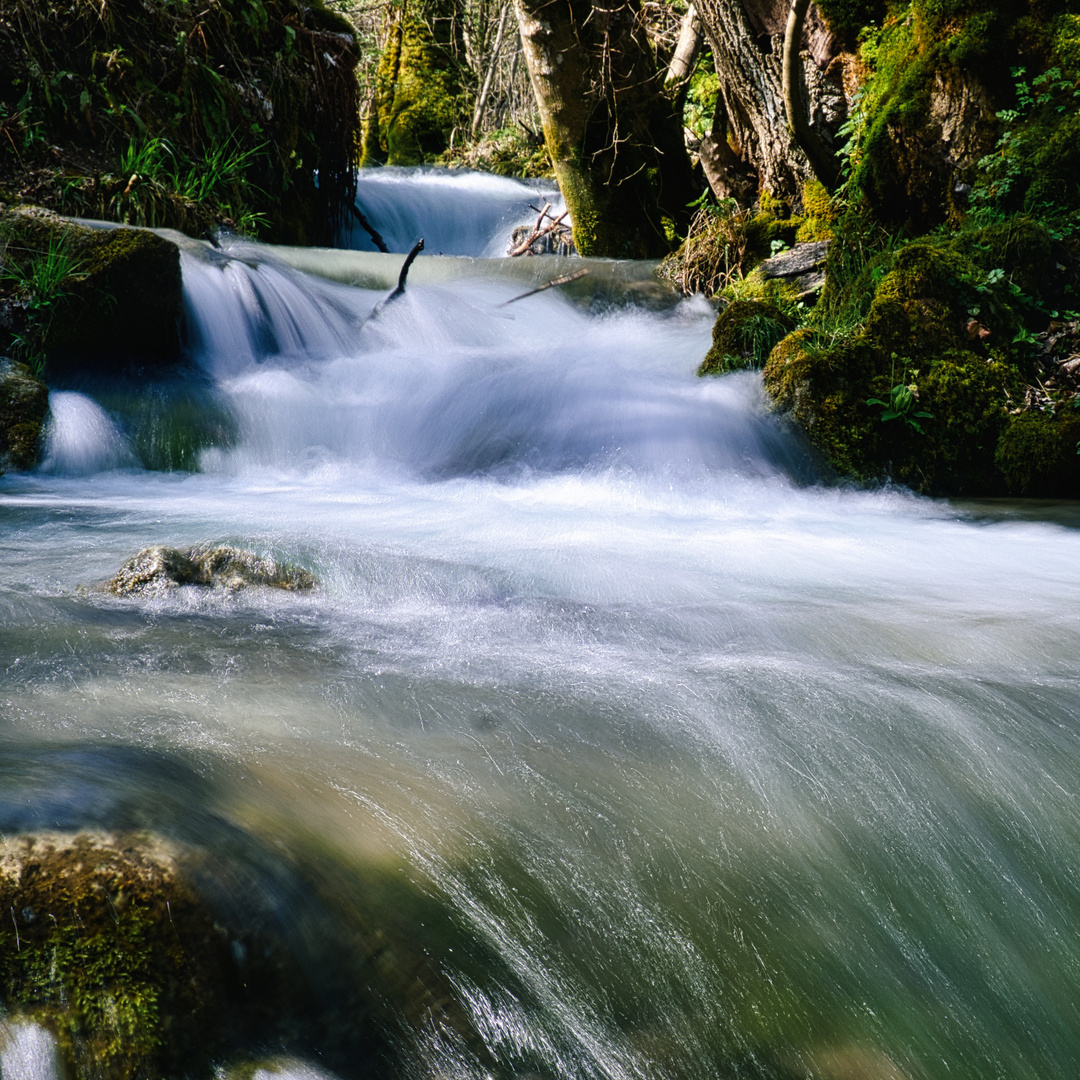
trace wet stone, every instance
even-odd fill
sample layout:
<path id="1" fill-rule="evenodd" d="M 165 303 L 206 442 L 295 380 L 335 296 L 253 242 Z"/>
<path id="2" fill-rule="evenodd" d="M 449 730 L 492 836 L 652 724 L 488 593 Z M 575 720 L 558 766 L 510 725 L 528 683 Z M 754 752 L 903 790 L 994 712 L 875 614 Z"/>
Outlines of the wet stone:
<path id="1" fill-rule="evenodd" d="M 281 563 L 269 556 L 260 555 L 250 550 L 224 545 L 183 550 L 158 545 L 146 548 L 127 561 L 102 588 L 117 597 L 162 592 L 183 586 L 215 587 L 235 591 L 252 586 L 277 588 L 292 591 L 305 591 L 314 587 L 317 581 L 310 572 L 289 563 Z"/>

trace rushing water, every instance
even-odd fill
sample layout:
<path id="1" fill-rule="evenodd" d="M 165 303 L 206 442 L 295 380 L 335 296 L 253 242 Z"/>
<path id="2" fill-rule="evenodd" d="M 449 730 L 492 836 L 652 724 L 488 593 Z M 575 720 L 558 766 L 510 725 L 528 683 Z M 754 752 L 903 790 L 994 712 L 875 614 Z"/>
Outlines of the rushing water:
<path id="1" fill-rule="evenodd" d="M 658 310 L 550 291 L 501 307 L 526 288 L 498 263 L 445 260 L 371 320 L 384 291 L 301 274 L 264 250 L 240 244 L 227 254 L 185 254 L 191 337 L 200 371 L 150 409 L 124 386 L 57 393 L 46 462 L 37 473 L 0 479 L 0 830 L 137 822 L 232 848 L 247 835 L 252 866 L 280 855 L 368 922 L 386 923 L 452 991 L 464 1020 L 456 1028 L 413 1022 L 399 1061 L 401 1076 L 612 1078 L 1055 1078 L 1080 1072 L 1080 535 L 1074 508 L 957 507 L 892 491 L 862 493 L 822 483 L 793 435 L 765 410 L 755 375 L 696 380 L 712 317 L 700 300 Z M 233 541 L 303 564 L 320 579 L 312 593 L 194 591 L 124 601 L 90 590 L 143 545 Z M 144 472 L 154 429 L 176 404 L 224 419 L 197 472 Z M 10 1054 L 48 1055 L 25 1035 Z M 290 885 L 282 927 L 303 903 Z M 260 869 L 261 890 L 281 879 Z"/>

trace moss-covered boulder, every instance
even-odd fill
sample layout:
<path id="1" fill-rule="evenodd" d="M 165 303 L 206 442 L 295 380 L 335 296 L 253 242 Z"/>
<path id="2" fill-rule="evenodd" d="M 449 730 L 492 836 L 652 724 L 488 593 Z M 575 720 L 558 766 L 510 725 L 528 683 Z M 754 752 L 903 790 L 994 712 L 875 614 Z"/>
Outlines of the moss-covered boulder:
<path id="1" fill-rule="evenodd" d="M 179 249 L 176 244 L 148 230 L 129 228 L 94 228 L 36 207 L 19 207 L 0 216 L 0 239 L 9 284 L 16 281 L 15 293 L 29 314 L 24 340 L 42 367 L 87 366 L 97 372 L 117 372 L 134 360 L 140 364 L 172 363 L 180 357 L 183 308 Z"/>
<path id="2" fill-rule="evenodd" d="M 13 836 L 0 840 L 0 901 L 11 925 L 0 939 L 0 998 L 9 1017 L 32 1020 L 53 1033 L 72 1077 L 105 1080 L 132 1080 L 136 1077 L 207 1074 L 215 1057 L 231 1045 L 237 1031 L 250 1029 L 260 1013 L 283 1006 L 289 997 L 283 969 L 272 945 L 241 927 L 224 927 L 182 869 L 183 849 L 161 837 L 86 832 Z"/>
<path id="3" fill-rule="evenodd" d="M 401 11 L 393 20 L 377 71 L 375 100 L 365 120 L 362 150 L 362 164 L 416 165 L 432 160 L 447 149 L 452 129 L 463 120 L 464 100 L 462 94 L 461 73 L 449 41 L 439 41 L 426 21 L 415 13 Z"/>
<path id="4" fill-rule="evenodd" d="M 995 453 L 995 463 L 1003 477 L 1010 494 L 1035 497 L 1076 497 L 1080 492 L 1080 409 L 1073 407 L 1060 412 L 1025 411 L 1013 416 L 998 441 Z"/>
<path id="5" fill-rule="evenodd" d="M 105 591 L 120 596 L 165 592 L 186 585 L 221 588 L 233 591 L 252 586 L 270 587 L 292 591 L 304 591 L 315 587 L 315 578 L 310 572 L 291 564 L 279 562 L 271 557 L 228 545 L 218 545 L 181 550 L 162 546 L 155 546 L 144 549 L 127 561 L 103 587 Z"/>
<path id="6" fill-rule="evenodd" d="M 983 229 L 923 238 L 904 245 L 878 267 L 877 282 L 865 315 L 855 328 L 838 335 L 821 322 L 792 333 L 774 348 L 764 369 L 764 385 L 779 408 L 788 412 L 840 474 L 863 481 L 899 481 L 925 493 L 957 495 L 1041 494 L 1074 497 L 1080 493 L 1080 471 L 1075 467 L 1080 397 L 1066 360 L 1053 350 L 1070 347 L 1071 338 L 1063 328 L 1044 341 L 1036 331 L 1048 323 L 1047 305 L 1060 297 L 1072 279 L 1069 254 L 1044 228 L 1024 217 Z M 1054 264 L 1058 273 L 1047 275 L 1047 264 Z M 871 285 L 873 277 L 851 279 Z"/>
<path id="7" fill-rule="evenodd" d="M 0 474 L 12 469 L 25 471 L 37 464 L 42 430 L 48 410 L 48 391 L 44 384 L 32 377 L 26 367 L 0 357 Z"/>
<path id="8" fill-rule="evenodd" d="M 794 329 L 794 320 L 773 303 L 755 300 L 736 300 L 729 304 L 719 313 L 713 328 L 711 348 L 697 371 L 699 375 L 718 374 L 748 368 L 759 368 L 763 366 L 773 348 L 783 337 Z"/>

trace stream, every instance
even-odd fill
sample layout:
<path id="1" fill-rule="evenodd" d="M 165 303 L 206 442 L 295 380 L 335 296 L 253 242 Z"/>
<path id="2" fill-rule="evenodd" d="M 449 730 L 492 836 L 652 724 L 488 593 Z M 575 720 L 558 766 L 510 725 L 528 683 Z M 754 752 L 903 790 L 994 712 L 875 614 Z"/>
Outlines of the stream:
<path id="1" fill-rule="evenodd" d="M 467 174 L 424 199 L 425 176 L 387 175 L 377 197 L 400 205 L 397 248 L 411 246 L 417 205 L 454 222 L 415 264 L 405 296 L 369 317 L 396 279 L 400 255 L 277 250 L 242 241 L 185 248 L 183 263 L 192 370 L 160 385 L 75 385 L 56 393 L 43 466 L 0 478 L 0 830 L 133 826 L 172 832 L 249 858 L 286 934 L 311 887 L 325 938 L 347 940 L 335 918 L 389 926 L 454 999 L 457 1024 L 401 1021 L 394 1075 L 419 1078 L 953 1080 L 1043 1080 L 1080 1074 L 1080 509 L 1066 504 L 951 503 L 830 483 L 784 421 L 769 412 L 756 374 L 697 379 L 715 316 L 705 300 L 664 298 L 644 266 L 588 263 L 588 278 L 507 304 L 551 271 L 532 261 L 494 258 L 500 234 L 474 205 L 506 198 L 505 181 Z M 310 569 L 319 583 L 310 593 L 185 588 L 123 600 L 92 589 L 144 546 L 209 543 L 249 547 Z M 292 1075 L 367 1075 L 364 1065 L 309 1046 Z"/>

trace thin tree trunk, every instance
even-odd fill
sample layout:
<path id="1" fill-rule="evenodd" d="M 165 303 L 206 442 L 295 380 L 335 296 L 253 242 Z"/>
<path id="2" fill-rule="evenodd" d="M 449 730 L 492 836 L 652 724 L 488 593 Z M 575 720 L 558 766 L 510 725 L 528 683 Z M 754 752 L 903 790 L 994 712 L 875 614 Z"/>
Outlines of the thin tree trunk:
<path id="1" fill-rule="evenodd" d="M 653 257 L 668 251 L 663 216 L 681 225 L 693 194 L 682 132 L 662 91 L 662 79 L 645 37 L 636 0 L 514 0 L 525 57 L 543 127 L 547 149 L 573 223 L 575 245 L 581 254 L 617 257 Z"/>
<path id="2" fill-rule="evenodd" d="M 681 23 L 679 37 L 665 77 L 665 88 L 671 97 L 678 113 L 680 113 L 689 87 L 689 81 L 703 41 L 703 31 L 701 21 L 695 6 L 691 3 Z"/>
<path id="3" fill-rule="evenodd" d="M 494 43 L 490 55 L 484 80 L 475 105 L 470 131 L 470 137 L 475 140 L 477 136 L 496 69 L 503 41 L 506 23 L 510 8 L 510 0 L 506 0 L 501 10 Z"/>
<path id="4" fill-rule="evenodd" d="M 782 89 L 789 130 L 806 155 L 817 178 L 829 189 L 835 187 L 839 173 L 838 163 L 835 156 L 810 124 L 804 74 L 800 53 L 804 23 L 811 0 L 793 0 L 785 32 L 782 62 Z"/>

